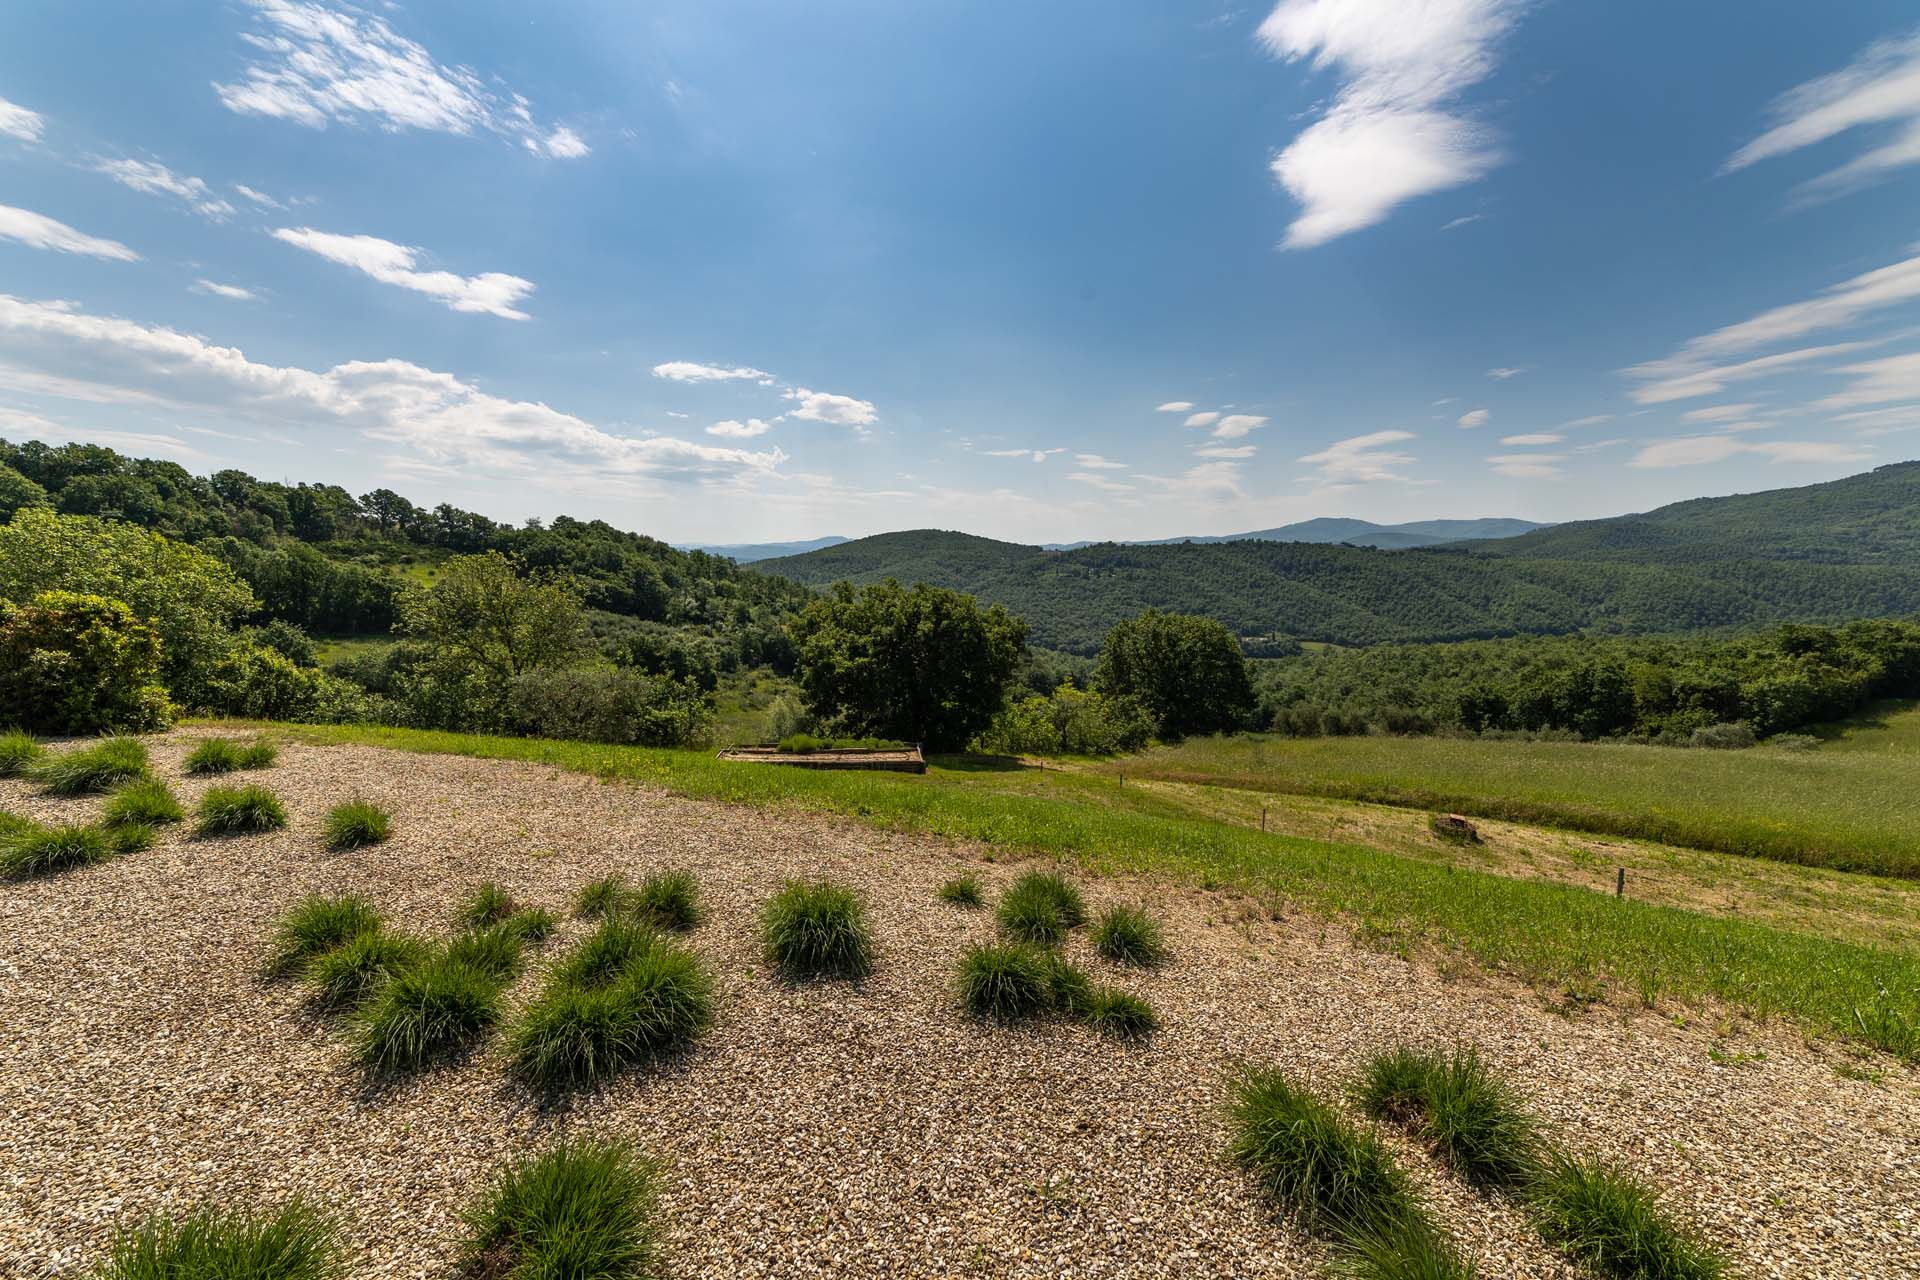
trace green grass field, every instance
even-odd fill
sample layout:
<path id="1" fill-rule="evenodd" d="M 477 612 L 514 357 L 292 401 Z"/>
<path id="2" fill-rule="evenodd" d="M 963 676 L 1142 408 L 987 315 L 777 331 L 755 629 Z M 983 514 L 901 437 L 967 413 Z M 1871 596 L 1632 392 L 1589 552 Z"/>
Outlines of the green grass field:
<path id="1" fill-rule="evenodd" d="M 1194 740 L 1102 766 L 1108 772 L 1185 782 L 1435 809 L 1619 835 L 1696 848 L 1893 876 L 1920 877 L 1920 711 L 1908 707 L 1861 719 L 1813 750 L 1708 751 L 1619 744 L 1376 737 L 1300 739 L 1259 735 Z"/>
<path id="2" fill-rule="evenodd" d="M 1920 960 L 1903 952 L 1596 893 L 1563 884 L 1491 874 L 1360 845 L 1261 833 L 1238 824 L 1197 816 L 1177 799 L 1091 772 L 1010 768 L 1003 762 L 959 760 L 939 763 L 925 777 L 812 771 L 770 765 L 729 765 L 704 752 L 671 751 L 358 726 L 271 726 L 291 738 L 532 761 L 715 800 L 834 813 L 891 828 L 984 841 L 1012 855 L 1042 854 L 1071 859 L 1092 872 L 1161 875 L 1209 888 L 1237 891 L 1275 910 L 1296 909 L 1349 919 L 1373 943 L 1412 952 L 1430 947 L 1514 975 L 1575 1006 L 1605 994 L 1655 1005 L 1712 998 L 1757 1017 L 1789 1016 L 1811 1031 L 1865 1043 L 1910 1060 L 1920 1060 Z"/>

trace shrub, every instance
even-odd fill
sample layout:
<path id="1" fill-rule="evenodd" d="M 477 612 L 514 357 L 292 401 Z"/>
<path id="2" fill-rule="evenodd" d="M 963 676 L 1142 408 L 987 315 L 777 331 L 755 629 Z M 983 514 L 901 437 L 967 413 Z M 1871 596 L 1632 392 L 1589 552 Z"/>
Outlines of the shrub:
<path id="1" fill-rule="evenodd" d="M 1407 1127 L 1459 1175 L 1481 1187 L 1521 1187 L 1537 1176 L 1541 1161 L 1536 1122 L 1522 1108 L 1509 1087 L 1489 1070 L 1477 1051 L 1469 1048 L 1448 1056 L 1401 1047 L 1372 1056 L 1355 1091 L 1357 1100 L 1370 1115 Z"/>
<path id="2" fill-rule="evenodd" d="M 15 730 L 0 735 L 0 777 L 16 777 L 28 773 L 45 754 L 45 749 L 37 739 L 23 731 Z"/>
<path id="3" fill-rule="evenodd" d="M 448 943 L 444 953 L 451 963 L 462 965 L 503 984 L 518 976 L 523 966 L 521 935 L 508 921 L 494 926 L 461 934 Z"/>
<path id="4" fill-rule="evenodd" d="M 959 964 L 956 986 L 963 1007 L 975 1017 L 1005 1023 L 1039 1016 L 1053 1008 L 1053 994 L 1044 954 L 1030 947 L 1016 944 L 977 946 L 969 949 Z"/>
<path id="5" fill-rule="evenodd" d="M 685 947 L 650 936 L 648 944 L 626 950 L 615 967 L 608 967 L 609 953 L 603 948 L 588 962 L 558 969 L 541 996 L 528 1007 L 511 1034 L 509 1049 L 516 1071 L 529 1082 L 550 1089 L 592 1082 L 685 1045 L 711 1026 L 714 1008 L 714 981 L 704 965 Z M 577 972 L 588 976 L 578 981 L 569 976 Z"/>
<path id="6" fill-rule="evenodd" d="M 1295 1208 L 1307 1224 L 1329 1231 L 1337 1237 L 1390 1226 L 1416 1216 L 1406 1177 L 1375 1133 L 1357 1128 L 1305 1088 L 1295 1085 L 1277 1070 L 1251 1070 L 1234 1082 L 1230 1114 L 1230 1153 L 1269 1194 Z"/>
<path id="7" fill-rule="evenodd" d="M 493 882 L 482 882 L 461 904 L 456 914 L 456 923 L 468 929 L 483 929 L 503 921 L 514 913 L 518 908 L 508 891 Z"/>
<path id="8" fill-rule="evenodd" d="M 179 1219 L 161 1217 L 120 1233 L 104 1263 L 95 1274 L 97 1280 L 341 1280 L 348 1272 L 337 1225 L 296 1200 L 275 1211 L 222 1212 L 209 1208 Z"/>
<path id="9" fill-rule="evenodd" d="M 1099 919 L 1092 930 L 1093 945 L 1101 956 L 1116 963 L 1142 967 L 1153 967 L 1165 962 L 1168 954 L 1161 925 L 1143 908 L 1128 906 L 1109 908 Z"/>
<path id="10" fill-rule="evenodd" d="M 963 875 L 947 880 L 938 891 L 940 900 L 957 906 L 976 907 L 982 905 L 983 897 L 982 887 L 978 879 L 971 875 Z"/>
<path id="11" fill-rule="evenodd" d="M 1011 938 L 1044 946 L 1055 946 L 1064 940 L 1069 930 L 1085 921 L 1084 904 L 1077 890 L 1059 874 L 1034 871 L 1021 876 L 1003 895 L 997 912 L 997 920 L 1002 931 Z"/>
<path id="12" fill-rule="evenodd" d="M 65 591 L 45 591 L 18 607 L 0 604 L 0 721 L 50 734 L 92 734 L 110 731 L 140 732 L 167 726 L 172 708 L 160 683 L 161 645 L 159 634 L 120 600 Z"/>
<path id="13" fill-rule="evenodd" d="M 1068 755 L 1103 756 L 1135 751 L 1146 745 L 1154 730 L 1153 720 L 1135 699 L 1079 690 L 1068 680 L 1046 694 L 1033 694 L 1007 707 L 971 745 L 975 751 L 1007 755 Z"/>
<path id="14" fill-rule="evenodd" d="M 501 1010 L 500 982 L 494 977 L 445 953 L 393 977 L 359 1017 L 357 1032 L 360 1056 L 369 1067 L 379 1070 L 416 1069 L 473 1041 L 497 1023 Z"/>
<path id="15" fill-rule="evenodd" d="M 641 1280 L 664 1274 L 654 1214 L 659 1176 L 651 1163 L 635 1156 L 625 1144 L 563 1143 L 536 1157 L 512 1164 L 488 1197 L 466 1215 L 471 1234 L 460 1275 L 537 1280 Z"/>
<path id="16" fill-rule="evenodd" d="M 629 668 L 572 667 L 529 671 L 514 679 L 508 689 L 506 714 L 512 730 L 531 736 L 659 747 L 687 746 L 703 741 L 714 716 L 714 700 L 695 680 L 648 674 Z"/>
<path id="17" fill-rule="evenodd" d="M 1145 1037 L 1158 1028 L 1158 1018 L 1151 1006 L 1143 999 L 1112 988 L 1097 988 L 1087 996 L 1081 1018 L 1096 1031 L 1126 1039 Z"/>
<path id="18" fill-rule="evenodd" d="M 385 810 L 370 801 L 355 799 L 336 805 L 328 811 L 323 820 L 323 838 L 327 849 L 340 852 L 384 842 L 390 836 L 390 818 Z"/>
<path id="19" fill-rule="evenodd" d="M 1669 1220 L 1652 1191 L 1626 1173 L 1557 1154 L 1550 1158 L 1530 1198 L 1537 1228 L 1546 1239 L 1602 1275 L 1624 1280 L 1714 1280 L 1728 1270 L 1726 1260 Z"/>
<path id="20" fill-rule="evenodd" d="M 106 861 L 117 853 L 104 831 L 96 827 L 81 825 L 41 826 L 31 824 L 0 838 L 0 871 L 11 879 L 47 874 Z"/>
<path id="21" fill-rule="evenodd" d="M 277 650 L 243 640 L 233 644 L 211 670 L 203 700 L 209 708 L 236 718 L 318 723 L 338 723 L 367 719 L 374 706 L 362 688 L 335 675 L 300 663 Z"/>
<path id="22" fill-rule="evenodd" d="M 859 978 L 871 972 L 874 946 L 861 899 L 851 890 L 826 881 L 810 882 L 791 881 L 769 901 L 761 919 L 765 958 L 791 978 L 828 977 Z"/>
<path id="23" fill-rule="evenodd" d="M 306 970 L 306 977 L 313 983 L 316 1001 L 327 1008 L 357 1008 L 379 992 L 392 978 L 423 963 L 431 953 L 427 946 L 413 939 L 375 929 L 357 934 L 340 946 L 316 957 Z"/>
<path id="24" fill-rule="evenodd" d="M 271 791 L 257 784 L 240 787 L 212 787 L 204 793 L 198 806 L 196 832 L 201 837 L 265 832 L 282 828 L 287 824 L 286 812 Z"/>
<path id="25" fill-rule="evenodd" d="M 277 750 L 272 743 L 263 740 L 250 743 L 241 743 L 228 739 L 215 737 L 202 740 L 186 757 L 184 768 L 189 774 L 210 775 L 271 766 L 277 758 Z"/>
<path id="26" fill-rule="evenodd" d="M 303 974 L 316 959 L 362 934 L 380 930 L 381 919 L 377 911 L 362 899 L 351 895 L 336 897 L 313 895 L 304 899 L 283 917 L 276 932 L 274 947 L 266 967 L 269 976 L 279 977 Z"/>
<path id="27" fill-rule="evenodd" d="M 705 917 L 699 902 L 697 879 L 688 871 L 667 871 L 650 874 L 622 903 L 623 908 L 662 929 L 684 932 L 697 927 Z"/>
<path id="28" fill-rule="evenodd" d="M 123 785 L 108 798 L 102 810 L 102 822 L 106 825 L 144 824 L 149 826 L 182 821 L 186 814 L 178 800 L 164 782 L 156 778 L 143 778 Z"/>
<path id="29" fill-rule="evenodd" d="M 590 882 L 581 888 L 575 898 L 574 913 L 577 917 L 590 918 L 603 917 L 618 909 L 625 892 L 624 878 L 617 874 L 613 874 Z"/>
<path id="30" fill-rule="evenodd" d="M 1715 724 L 1695 729 L 1688 740 L 1688 745 L 1696 748 L 1737 750 L 1751 747 L 1756 744 L 1757 738 L 1752 725 L 1744 721 L 1735 721 Z"/>
<path id="31" fill-rule="evenodd" d="M 109 737 L 93 745 L 46 756 L 34 769 L 32 775 L 50 794 L 67 796 L 104 792 L 144 774 L 148 763 L 146 749 L 138 739 L 126 737 Z"/>

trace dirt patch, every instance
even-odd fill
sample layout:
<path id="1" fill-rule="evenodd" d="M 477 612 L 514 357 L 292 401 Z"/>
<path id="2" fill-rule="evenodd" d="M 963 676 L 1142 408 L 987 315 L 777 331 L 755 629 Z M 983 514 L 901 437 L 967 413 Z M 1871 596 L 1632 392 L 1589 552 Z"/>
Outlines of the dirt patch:
<path id="1" fill-rule="evenodd" d="M 1071 950 L 1094 973 L 1153 1001 L 1165 1028 L 1147 1044 L 1126 1048 L 1077 1026 L 984 1029 L 955 1012 L 949 981 L 961 949 L 991 932 L 989 916 L 938 902 L 938 885 L 964 867 L 996 893 L 1016 872 L 983 847 L 693 800 L 523 764 L 288 743 L 277 767 L 249 777 L 279 792 L 293 820 L 288 831 L 199 843 L 174 829 L 151 851 L 54 879 L 0 885 L 0 1055 L 0 1274 L 76 1275 L 97 1261 L 119 1220 L 214 1199 L 254 1201 L 302 1193 L 347 1219 L 359 1277 L 445 1276 L 460 1258 L 460 1213 L 504 1161 L 566 1133 L 624 1136 L 665 1162 L 666 1244 L 679 1277 L 922 1276 L 1305 1276 L 1322 1274 L 1324 1251 L 1264 1205 L 1221 1156 L 1225 1072 L 1241 1060 L 1281 1065 L 1335 1092 L 1369 1049 L 1399 1041 L 1479 1044 L 1567 1143 L 1638 1169 L 1753 1276 L 1870 1277 L 1920 1273 L 1920 1092 L 1913 1072 L 1883 1063 L 1884 1081 L 1841 1079 L 1834 1056 L 1777 1028 L 1732 1043 L 1644 1012 L 1556 1016 L 1529 992 L 1478 971 L 1456 976 L 1353 944 L 1346 929 L 1306 917 L 1273 921 L 1198 891 L 1131 880 L 1082 878 L 1091 906 L 1146 899 L 1167 924 L 1173 963 L 1147 976 L 1110 968 L 1077 940 Z M 412 1079 L 370 1082 L 296 988 L 256 977 L 274 918 L 307 892 L 360 892 L 412 932 L 447 933 L 458 898 L 491 879 L 525 903 L 562 911 L 588 879 L 674 867 L 696 871 L 711 911 L 690 942 L 721 976 L 721 1023 L 694 1051 L 556 1110 L 511 1084 L 494 1049 Z M 756 912 L 786 876 L 842 878 L 867 894 L 880 947 L 877 971 L 861 984 L 785 984 L 766 971 L 755 941 Z M 1574 1277 L 1507 1204 L 1475 1195 L 1402 1146 L 1441 1223 L 1489 1275 Z M 352 854 L 327 854 L 317 832 L 326 807 L 359 793 L 394 812 L 393 840 Z M 99 801 L 50 801 L 7 781 L 4 802 L 34 816 L 86 816 Z M 179 776 L 183 736 L 155 744 L 160 769 L 190 803 L 206 784 Z M 584 931 L 570 921 L 543 954 L 557 955 Z M 539 986 L 539 964 L 511 992 L 516 1004 Z"/>

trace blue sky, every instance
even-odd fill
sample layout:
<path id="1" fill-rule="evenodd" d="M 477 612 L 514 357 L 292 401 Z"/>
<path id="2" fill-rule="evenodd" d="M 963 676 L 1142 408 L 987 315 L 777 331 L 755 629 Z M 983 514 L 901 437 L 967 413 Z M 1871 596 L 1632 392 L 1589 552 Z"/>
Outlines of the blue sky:
<path id="1" fill-rule="evenodd" d="M 14 6 L 0 10 L 0 436 L 92 440 L 189 466 L 398 490 L 512 519 L 570 512 L 681 541 L 743 541 L 940 526 L 1029 541 L 1230 532 L 1322 515 L 1579 518 L 1695 496 L 1813 482 L 1920 455 L 1920 35 L 1911 3 L 1614 5 L 1506 0 L 1284 0 L 1280 5 L 771 2 L 340 4 L 327 0 Z"/>

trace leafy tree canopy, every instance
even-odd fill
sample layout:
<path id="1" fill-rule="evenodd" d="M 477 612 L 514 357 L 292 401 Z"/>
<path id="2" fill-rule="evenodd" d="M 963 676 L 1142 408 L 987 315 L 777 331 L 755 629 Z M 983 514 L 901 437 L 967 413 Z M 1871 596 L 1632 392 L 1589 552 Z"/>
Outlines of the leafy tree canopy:
<path id="1" fill-rule="evenodd" d="M 1103 643 L 1093 677 L 1095 689 L 1107 695 L 1135 700 L 1147 710 L 1162 738 L 1228 731 L 1245 725 L 1252 716 L 1255 698 L 1248 665 L 1232 632 L 1215 620 L 1149 610 L 1114 627 Z"/>

